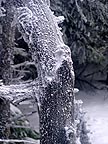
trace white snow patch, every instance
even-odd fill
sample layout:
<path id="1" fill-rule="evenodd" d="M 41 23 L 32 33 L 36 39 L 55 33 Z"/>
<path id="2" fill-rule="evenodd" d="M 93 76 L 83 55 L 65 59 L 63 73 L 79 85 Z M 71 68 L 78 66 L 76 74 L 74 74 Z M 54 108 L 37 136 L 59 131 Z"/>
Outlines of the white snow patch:
<path id="1" fill-rule="evenodd" d="M 76 93 L 80 92 L 79 91 L 79 89 L 75 88 L 74 88 L 73 92 Z"/>
<path id="2" fill-rule="evenodd" d="M 77 144 L 81 144 L 80 139 L 81 138 L 77 138 L 76 143 Z"/>
<path id="3" fill-rule="evenodd" d="M 24 101 L 19 103 L 22 105 L 25 105 L 23 104 L 27 105 L 31 104 L 31 101 Z"/>
<path id="4" fill-rule="evenodd" d="M 64 16 L 57 16 L 59 17 L 55 17 L 55 19 L 58 24 L 63 22 L 65 20 Z"/>
<path id="5" fill-rule="evenodd" d="M 12 114 L 18 116 L 18 115 L 22 115 L 22 112 L 16 107 L 12 104 L 10 104 L 10 107 Z"/>
<path id="6" fill-rule="evenodd" d="M 45 76 L 45 79 L 50 82 L 52 81 L 54 77 L 52 76 L 47 76 L 49 75 Z"/>
<path id="7" fill-rule="evenodd" d="M 108 95 L 105 90 L 99 90 L 95 92 L 89 92 L 79 91 L 79 92 L 76 97 L 78 99 L 82 99 L 84 103 L 84 109 L 87 113 L 86 112 L 87 125 L 87 129 L 88 129 L 92 132 L 90 133 L 89 134 L 90 140 L 92 144 L 108 144 L 108 96 L 107 99 L 104 99 L 106 94 L 107 95 Z"/>
<path id="8" fill-rule="evenodd" d="M 61 66 L 63 61 L 65 58 L 64 54 L 64 50 L 62 49 L 58 49 L 55 53 L 56 65 L 55 63 L 54 71 L 58 71 L 56 70 Z"/>

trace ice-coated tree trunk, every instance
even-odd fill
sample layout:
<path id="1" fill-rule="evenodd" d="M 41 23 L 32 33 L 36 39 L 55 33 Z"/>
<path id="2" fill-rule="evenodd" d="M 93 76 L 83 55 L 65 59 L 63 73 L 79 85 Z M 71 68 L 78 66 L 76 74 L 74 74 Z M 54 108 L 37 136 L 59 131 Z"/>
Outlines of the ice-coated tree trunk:
<path id="1" fill-rule="evenodd" d="M 7 101 L 4 99 L 0 99 L 0 139 L 7 139 L 9 136 L 9 131 L 10 133 L 8 124 L 9 123 L 10 109 L 10 105 L 9 101 Z"/>
<path id="2" fill-rule="evenodd" d="M 73 80 L 71 76 L 70 66 L 69 65 L 67 61 L 64 61 L 60 68 L 58 69 L 57 74 L 57 81 L 53 81 L 47 85 L 47 86 L 45 89 L 45 97 L 42 102 L 41 104 L 40 123 L 40 128 L 42 137 L 41 142 L 43 144 L 51 144 L 49 143 L 56 144 L 70 144 L 70 143 L 74 144 L 75 142 L 74 132 L 72 126 L 74 123 L 74 114 L 73 93 L 72 89 L 73 85 Z M 69 134 L 68 131 L 68 130 L 70 130 Z M 67 129 L 67 133 L 66 131 Z"/>
<path id="3" fill-rule="evenodd" d="M 5 10 L 3 11 L 3 15 L 0 15 L 0 20 L 1 18 L 0 25 L 1 30 L 0 33 L 0 60 L 1 72 L 0 70 L 1 75 L 1 79 L 2 79 L 4 84 L 7 85 L 10 83 L 11 79 L 11 74 L 12 74 L 10 66 L 11 65 L 12 45 L 13 44 L 12 40 L 13 36 L 12 38 L 13 30 L 15 30 L 11 28 L 12 18 L 13 17 L 11 12 L 6 3 L 5 6 L 2 2 L 0 9 L 1 9 Z M 9 137 L 10 132 L 9 128 L 10 114 L 10 101 L 6 99 L 1 96 L 0 101 L 0 139 L 8 139 Z"/>
<path id="4" fill-rule="evenodd" d="M 11 28 L 12 21 L 13 19 L 12 20 L 13 16 L 13 13 L 11 11 L 9 5 L 8 7 L 8 3 L 5 3 L 2 8 L 4 9 L 4 16 L 2 17 L 0 17 L 1 19 L 0 25 L 2 30 L 1 31 L 1 35 L 0 33 L 1 39 L 0 37 L 1 42 L 0 49 L 1 47 L 1 52 L 0 57 L 1 55 L 0 62 L 2 66 L 1 72 L 3 81 L 5 85 L 9 84 L 11 82 L 12 74 L 12 68 L 10 66 L 12 63 L 13 48 L 14 40 L 13 36 L 14 34 L 14 27 Z"/>
<path id="5" fill-rule="evenodd" d="M 40 88 L 39 93 L 40 115 L 40 132 L 41 138 L 40 143 L 43 144 L 75 144 L 74 135 L 74 97 L 73 93 L 74 85 L 74 75 L 71 57 L 70 49 L 64 43 L 62 39 L 61 33 L 58 27 L 59 18 L 55 17 L 49 7 L 49 0 L 7 0 L 8 5 L 10 10 L 12 10 L 15 14 L 13 19 L 12 26 L 17 26 L 23 37 L 26 42 L 27 42 L 31 52 L 33 61 L 35 62 L 38 72 L 38 76 Z"/>

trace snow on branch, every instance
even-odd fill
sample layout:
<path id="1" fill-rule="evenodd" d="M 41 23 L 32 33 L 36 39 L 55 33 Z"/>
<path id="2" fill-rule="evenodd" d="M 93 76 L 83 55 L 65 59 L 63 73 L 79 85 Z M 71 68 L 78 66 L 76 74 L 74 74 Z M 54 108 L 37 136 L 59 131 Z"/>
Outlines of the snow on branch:
<path id="1" fill-rule="evenodd" d="M 28 99 L 33 98 L 34 94 L 34 87 L 35 89 L 35 96 L 36 98 L 38 93 L 39 87 L 38 82 L 26 82 L 28 83 L 24 83 L 12 85 L 1 85 L 0 88 L 0 98 L 4 98 L 9 100 L 15 103 L 22 101 L 24 100 L 22 99 Z"/>
<path id="2" fill-rule="evenodd" d="M 32 65 L 36 64 L 33 62 L 26 61 L 15 65 L 11 65 L 12 68 L 18 68 L 22 66 Z"/>
<path id="3" fill-rule="evenodd" d="M 15 139 L 17 140 L 13 139 L 0 139 L 0 142 L 4 142 L 7 143 L 12 142 L 13 143 L 17 142 L 18 143 L 22 143 L 22 142 L 27 144 L 31 143 L 29 144 L 37 144 L 39 142 L 35 140 L 30 141 L 32 140 L 28 141 L 30 140 L 19 140 Z"/>

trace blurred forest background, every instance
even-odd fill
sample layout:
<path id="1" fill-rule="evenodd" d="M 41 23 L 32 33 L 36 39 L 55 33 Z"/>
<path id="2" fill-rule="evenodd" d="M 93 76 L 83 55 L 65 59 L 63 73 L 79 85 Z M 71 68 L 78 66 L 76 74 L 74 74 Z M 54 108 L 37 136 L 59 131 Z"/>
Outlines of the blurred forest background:
<path id="1" fill-rule="evenodd" d="M 56 15 L 62 15 L 66 18 L 65 19 L 62 25 L 61 24 L 63 34 L 63 38 L 66 44 L 70 47 L 74 64 L 74 68 L 76 76 L 76 86 L 80 88 L 84 88 L 85 86 L 89 86 L 92 88 L 97 88 L 101 89 L 101 87 L 97 87 L 97 83 L 108 85 L 108 33 L 108 4 L 107 0 L 61 0 L 55 1 L 57 0 L 51 0 L 51 7 L 55 14 Z"/>

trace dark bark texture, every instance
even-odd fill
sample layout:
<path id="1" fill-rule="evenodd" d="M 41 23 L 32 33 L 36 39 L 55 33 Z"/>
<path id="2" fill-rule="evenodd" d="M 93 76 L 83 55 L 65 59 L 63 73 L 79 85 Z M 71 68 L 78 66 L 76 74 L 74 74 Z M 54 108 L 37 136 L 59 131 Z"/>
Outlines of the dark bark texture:
<path id="1" fill-rule="evenodd" d="M 4 6 L 3 4 L 4 9 L 6 10 L 5 15 L 6 16 L 0 17 L 0 24 L 1 28 L 0 39 L 1 44 L 0 47 L 1 48 L 0 57 L 1 75 L 1 79 L 2 79 L 4 84 L 7 85 L 11 82 L 11 80 L 12 70 L 10 66 L 12 64 L 11 60 L 12 62 L 12 51 L 13 39 L 13 35 L 14 27 L 13 29 L 11 28 L 12 18 L 13 18 L 12 13 L 7 4 L 8 4 L 7 2 Z M 5 139 L 9 138 L 9 128 L 10 112 L 10 104 L 9 100 L 8 100 L 4 98 L 0 98 L 0 138 Z"/>
<path id="2" fill-rule="evenodd" d="M 9 101 L 7 101 L 4 99 L 0 99 L 0 139 L 7 139 L 9 136 L 10 132 L 8 122 L 9 124 L 10 110 L 10 106 Z"/>
<path id="3" fill-rule="evenodd" d="M 72 89 L 73 85 L 73 81 L 68 63 L 65 60 L 60 68 L 59 67 L 58 74 L 58 78 L 57 82 L 55 81 L 51 82 L 45 89 L 45 97 L 42 102 L 41 107 L 40 124 L 42 139 L 41 138 L 41 143 L 50 144 L 70 144 L 72 141 L 67 140 L 65 127 L 71 126 L 74 121 L 74 117 L 73 98 L 73 93 Z M 75 139 L 74 138 L 74 133 L 71 133 L 71 138 Z"/>

